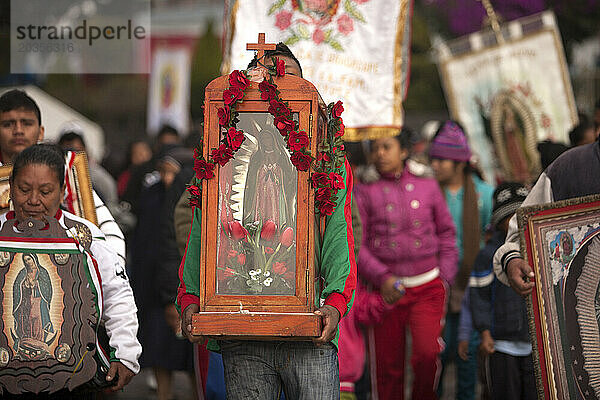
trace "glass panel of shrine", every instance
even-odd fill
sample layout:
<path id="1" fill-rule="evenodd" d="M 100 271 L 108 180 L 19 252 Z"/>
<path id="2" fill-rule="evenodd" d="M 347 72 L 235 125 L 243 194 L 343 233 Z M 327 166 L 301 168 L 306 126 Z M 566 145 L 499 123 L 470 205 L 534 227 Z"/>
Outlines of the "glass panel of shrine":
<path id="1" fill-rule="evenodd" d="M 274 126 L 272 114 L 264 112 L 244 112 L 239 114 L 237 128 L 244 132 L 245 140 L 231 161 L 220 169 L 218 191 L 219 200 L 218 215 L 219 226 L 217 233 L 216 293 L 228 295 L 294 295 L 296 288 L 296 229 L 298 176 L 296 168 L 290 163 L 290 155 L 286 147 L 285 139 Z"/>

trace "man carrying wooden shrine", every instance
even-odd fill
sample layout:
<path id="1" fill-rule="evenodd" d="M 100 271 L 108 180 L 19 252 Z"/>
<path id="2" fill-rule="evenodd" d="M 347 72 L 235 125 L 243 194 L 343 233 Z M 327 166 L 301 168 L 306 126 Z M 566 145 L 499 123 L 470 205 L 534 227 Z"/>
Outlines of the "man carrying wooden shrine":
<path id="1" fill-rule="evenodd" d="M 210 341 L 208 347 L 212 350 L 220 350 L 223 358 L 228 399 L 279 399 L 282 389 L 287 399 L 336 399 L 340 397 L 337 349 L 338 323 L 351 307 L 356 283 L 356 272 L 351 212 L 352 177 L 348 161 L 337 173 L 343 177 L 344 187 L 338 191 L 335 211 L 327 217 L 322 244 L 319 256 L 324 287 L 320 297 L 316 299 L 317 314 L 322 316 L 323 327 L 321 336 L 312 341 L 250 341 L 230 340 Z M 181 281 L 176 302 L 182 311 L 182 332 L 194 343 L 203 339 L 192 335 L 191 317 L 199 308 L 199 289 L 201 214 L 201 208 L 196 206 L 193 210 L 193 219 L 185 255 L 179 271 Z M 269 66 L 275 56 L 284 61 L 286 74 L 302 76 L 300 64 L 288 48 L 280 43 L 276 48 L 265 52 L 263 63 Z M 263 66 L 248 71 L 251 78 L 261 80 L 264 75 Z M 250 68 L 257 67 L 257 58 L 250 63 Z"/>

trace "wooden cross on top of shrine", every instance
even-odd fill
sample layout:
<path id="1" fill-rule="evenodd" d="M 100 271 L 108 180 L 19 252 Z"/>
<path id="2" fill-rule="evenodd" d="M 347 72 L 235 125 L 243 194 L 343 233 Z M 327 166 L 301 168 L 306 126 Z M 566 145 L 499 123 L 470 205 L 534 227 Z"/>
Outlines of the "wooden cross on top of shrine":
<path id="1" fill-rule="evenodd" d="M 275 50 L 276 48 L 276 44 L 273 44 L 265 43 L 265 33 L 259 33 L 258 38 L 258 43 L 247 43 L 247 50 L 256 50 L 257 52 L 257 60 L 261 60 L 263 58 L 265 49 L 266 50 Z"/>

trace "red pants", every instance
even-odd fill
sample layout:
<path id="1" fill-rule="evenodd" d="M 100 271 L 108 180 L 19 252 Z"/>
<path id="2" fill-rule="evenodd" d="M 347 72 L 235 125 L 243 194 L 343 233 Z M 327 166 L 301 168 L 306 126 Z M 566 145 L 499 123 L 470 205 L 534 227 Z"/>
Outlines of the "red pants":
<path id="1" fill-rule="evenodd" d="M 412 386 L 412 400 L 419 400 L 437 399 L 436 392 L 441 366 L 439 355 L 443 345 L 441 334 L 445 309 L 446 289 L 440 278 L 420 286 L 406 289 L 406 293 L 393 309 L 387 312 L 381 324 L 372 327 L 369 335 L 371 359 L 371 379 L 374 399 L 387 400 L 404 398 L 404 375 L 406 340 L 406 330 L 410 328 L 412 340 L 412 350 L 411 363 L 414 375 Z"/>

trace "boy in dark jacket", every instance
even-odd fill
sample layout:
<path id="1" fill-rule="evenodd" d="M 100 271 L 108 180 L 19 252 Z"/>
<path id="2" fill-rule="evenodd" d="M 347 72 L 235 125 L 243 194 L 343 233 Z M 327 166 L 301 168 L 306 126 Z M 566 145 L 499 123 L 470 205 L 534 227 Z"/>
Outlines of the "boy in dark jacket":
<path id="1" fill-rule="evenodd" d="M 504 243 L 508 228 L 508 222 L 529 192 L 523 185 L 516 183 L 505 183 L 498 186 L 493 195 L 493 212 L 491 221 L 496 229 L 492 237 L 477 256 L 470 281 L 470 299 L 473 325 L 481 335 L 481 351 L 489 357 L 489 374 L 490 378 L 492 399 L 536 399 L 535 383 L 532 356 L 532 348 L 528 332 L 528 324 L 525 301 L 509 287 L 503 284 L 495 277 L 493 269 L 493 257 L 496 250 Z"/>

